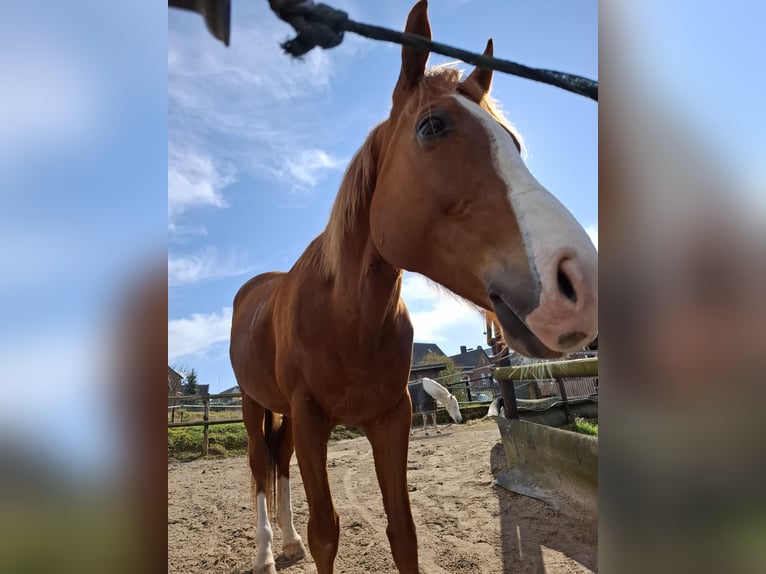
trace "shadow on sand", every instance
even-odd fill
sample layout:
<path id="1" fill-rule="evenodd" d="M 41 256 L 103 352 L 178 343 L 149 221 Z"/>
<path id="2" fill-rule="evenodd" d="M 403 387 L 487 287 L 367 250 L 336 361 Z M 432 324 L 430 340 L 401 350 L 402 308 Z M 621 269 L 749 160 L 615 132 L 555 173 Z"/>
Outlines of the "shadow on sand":
<path id="1" fill-rule="evenodd" d="M 597 518 L 582 514 L 578 514 L 553 508 L 541 501 L 519 495 L 497 486 L 496 491 L 498 499 L 502 538 L 503 574 L 541 574 L 557 571 L 549 558 L 547 565 L 543 559 L 543 547 L 559 552 L 593 572 L 598 572 L 597 553 Z M 490 451 L 490 467 L 494 476 L 509 470 L 503 443 L 497 443 Z"/>

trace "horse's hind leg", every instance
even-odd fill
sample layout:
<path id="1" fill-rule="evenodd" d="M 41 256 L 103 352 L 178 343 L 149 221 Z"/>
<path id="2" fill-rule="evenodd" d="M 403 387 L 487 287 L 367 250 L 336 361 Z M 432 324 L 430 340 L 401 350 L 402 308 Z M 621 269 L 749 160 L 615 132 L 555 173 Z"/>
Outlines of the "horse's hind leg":
<path id="1" fill-rule="evenodd" d="M 277 521 L 283 533 L 283 552 L 286 558 L 297 561 L 306 555 L 306 550 L 301 538 L 295 529 L 293 521 L 293 514 L 291 506 L 291 496 L 289 472 L 290 463 L 294 449 L 292 434 L 292 422 L 289 418 L 285 417 L 280 427 L 277 442 L 277 477 L 278 499 Z"/>
<path id="2" fill-rule="evenodd" d="M 266 412 L 264 408 L 248 397 L 243 395 L 243 402 L 242 409 L 244 422 L 248 433 L 248 450 L 249 462 L 252 474 L 251 485 L 256 525 L 256 552 L 253 562 L 253 574 L 276 574 L 274 558 L 272 548 L 273 535 L 268 516 L 268 503 L 270 491 L 271 459 L 264 430 L 265 416 Z"/>
<path id="3" fill-rule="evenodd" d="M 427 416 L 429 415 L 425 412 L 421 414 L 423 421 L 423 426 L 424 434 L 429 437 L 429 433 L 427 427 L 428 421 Z"/>
<path id="4" fill-rule="evenodd" d="M 436 434 L 441 434 L 441 432 L 438 426 L 437 421 L 437 413 L 434 411 L 432 414 L 432 418 L 435 430 L 436 429 Z"/>

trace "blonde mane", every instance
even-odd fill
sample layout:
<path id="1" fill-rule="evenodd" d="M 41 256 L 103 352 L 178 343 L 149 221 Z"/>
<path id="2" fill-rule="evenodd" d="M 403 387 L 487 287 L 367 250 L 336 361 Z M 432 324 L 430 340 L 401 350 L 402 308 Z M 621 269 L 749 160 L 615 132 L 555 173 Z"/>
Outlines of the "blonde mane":
<path id="1" fill-rule="evenodd" d="M 368 208 L 376 182 L 378 157 L 388 119 L 375 127 L 351 161 L 345 173 L 339 190 L 333 205 L 326 229 L 312 244 L 316 249 L 311 258 L 324 277 L 329 278 L 335 274 L 339 264 L 343 242 L 359 217 L 360 212 Z M 524 152 L 523 142 L 517 131 L 504 116 L 495 100 L 488 95 L 484 95 L 480 87 L 472 82 L 462 82 L 462 72 L 452 64 L 444 64 L 430 68 L 419 84 L 418 105 L 441 94 L 459 93 L 478 103 L 499 123 L 508 130 L 519 146 L 520 152 Z"/>
<path id="2" fill-rule="evenodd" d="M 327 227 L 318 242 L 318 266 L 325 277 L 332 277 L 338 268 L 343 243 L 348 232 L 352 230 L 360 212 L 367 208 L 373 192 L 377 175 L 377 164 L 380 142 L 386 121 L 374 128 L 350 162 L 333 205 Z"/>

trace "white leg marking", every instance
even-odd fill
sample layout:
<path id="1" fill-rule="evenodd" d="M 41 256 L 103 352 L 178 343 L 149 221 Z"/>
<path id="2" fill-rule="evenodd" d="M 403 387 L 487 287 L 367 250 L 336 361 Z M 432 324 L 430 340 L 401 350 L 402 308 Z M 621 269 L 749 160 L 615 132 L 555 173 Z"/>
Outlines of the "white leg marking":
<path id="1" fill-rule="evenodd" d="M 303 543 L 301 538 L 295 529 L 293 521 L 293 514 L 291 506 L 291 494 L 289 477 L 280 476 L 278 479 L 278 523 L 283 533 L 283 551 L 286 557 L 290 559 L 302 558 L 306 553 Z"/>
<path id="2" fill-rule="evenodd" d="M 427 413 L 424 413 L 421 415 L 423 419 L 423 427 L 424 433 L 425 435 L 429 435 L 427 427 Z"/>
<path id="3" fill-rule="evenodd" d="M 256 532 L 255 536 L 256 544 L 256 554 L 253 563 L 253 572 L 259 574 L 262 572 L 269 572 L 268 567 L 274 565 L 274 559 L 272 549 L 273 532 L 269 522 L 267 510 L 267 502 L 265 493 L 261 491 L 257 493 L 255 506 L 256 518 Z"/>

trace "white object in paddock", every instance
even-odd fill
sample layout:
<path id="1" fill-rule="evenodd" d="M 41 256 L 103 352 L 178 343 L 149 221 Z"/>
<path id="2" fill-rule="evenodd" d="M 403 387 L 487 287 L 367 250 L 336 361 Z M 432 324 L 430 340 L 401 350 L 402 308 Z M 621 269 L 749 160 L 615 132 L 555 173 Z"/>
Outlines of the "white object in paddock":
<path id="1" fill-rule="evenodd" d="M 442 385 L 430 378 L 421 378 L 414 383 L 421 383 L 424 391 L 434 399 L 443 405 L 452 419 L 458 423 L 462 422 L 462 415 L 460 412 L 457 398 L 453 395 Z M 423 421 L 423 428 L 425 435 L 429 434 L 427 428 L 428 412 L 422 413 Z M 436 433 L 440 435 L 440 431 L 436 421 L 436 412 L 430 412 Z"/>
<path id="2" fill-rule="evenodd" d="M 490 405 L 486 416 L 490 417 L 494 416 L 495 417 L 501 416 L 500 417 L 504 416 L 504 409 L 502 396 L 494 399 Z"/>

